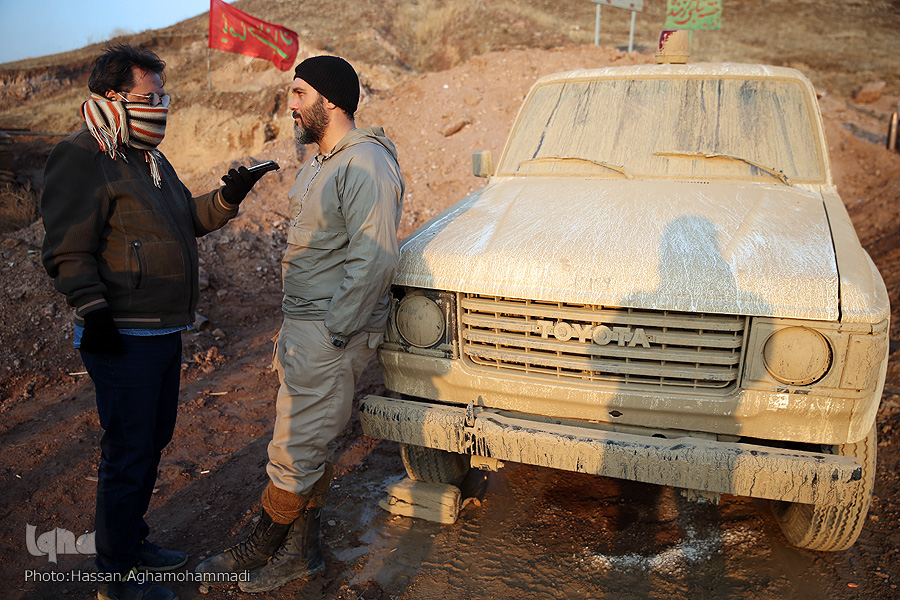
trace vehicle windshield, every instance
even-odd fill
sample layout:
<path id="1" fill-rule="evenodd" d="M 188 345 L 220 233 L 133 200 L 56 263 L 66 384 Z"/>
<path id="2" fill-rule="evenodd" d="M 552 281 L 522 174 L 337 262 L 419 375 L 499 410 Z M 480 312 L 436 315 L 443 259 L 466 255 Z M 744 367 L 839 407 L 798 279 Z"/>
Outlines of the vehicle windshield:
<path id="1" fill-rule="evenodd" d="M 798 81 L 770 79 L 674 78 L 575 80 L 548 83 L 535 89 L 524 107 L 498 169 L 498 175 L 582 176 L 620 178 L 624 175 L 638 177 L 736 179 L 767 181 L 788 185 L 794 182 L 822 182 L 825 176 L 816 124 L 806 89 Z"/>

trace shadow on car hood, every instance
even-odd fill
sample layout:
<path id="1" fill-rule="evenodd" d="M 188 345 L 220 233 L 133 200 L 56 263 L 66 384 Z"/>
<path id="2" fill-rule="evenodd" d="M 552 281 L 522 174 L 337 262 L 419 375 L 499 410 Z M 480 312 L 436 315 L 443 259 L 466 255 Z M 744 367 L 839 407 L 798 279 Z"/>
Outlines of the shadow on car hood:
<path id="1" fill-rule="evenodd" d="M 801 188 L 755 183 L 686 182 L 651 180 L 597 180 L 533 177 L 498 180 L 447 210 L 407 239 L 402 248 L 400 270 L 395 282 L 401 285 L 545 301 L 667 310 L 838 320 L 838 275 L 830 231 L 820 195 Z"/>

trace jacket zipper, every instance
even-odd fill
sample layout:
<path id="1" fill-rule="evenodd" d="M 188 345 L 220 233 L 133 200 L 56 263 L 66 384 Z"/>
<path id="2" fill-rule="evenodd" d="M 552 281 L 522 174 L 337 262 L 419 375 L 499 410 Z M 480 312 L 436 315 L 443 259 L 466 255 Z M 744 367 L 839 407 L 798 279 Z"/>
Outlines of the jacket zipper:
<path id="1" fill-rule="evenodd" d="M 290 226 L 296 227 L 302 211 L 303 203 L 308 194 L 313 183 L 317 177 L 326 159 L 331 156 L 330 154 L 328 155 L 324 155 L 321 161 L 317 161 L 317 167 L 315 172 L 308 183 L 299 203 L 299 209 L 297 215 L 291 219 Z"/>
<path id="2" fill-rule="evenodd" d="M 143 267 L 140 253 L 140 249 L 142 245 L 139 240 L 132 241 L 132 243 L 137 263 L 138 272 L 136 285 L 134 289 L 140 289 L 141 283 L 142 283 Z"/>

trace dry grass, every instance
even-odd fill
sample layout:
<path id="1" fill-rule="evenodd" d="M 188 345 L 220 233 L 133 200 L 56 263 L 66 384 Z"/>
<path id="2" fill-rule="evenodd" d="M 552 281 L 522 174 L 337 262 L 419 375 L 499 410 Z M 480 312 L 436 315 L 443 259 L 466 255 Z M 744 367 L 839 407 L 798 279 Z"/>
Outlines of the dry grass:
<path id="1" fill-rule="evenodd" d="M 412 56 L 427 57 L 434 54 L 435 49 L 443 45 L 445 35 L 450 29 L 449 25 L 461 15 L 477 8 L 479 1 L 445 3 L 435 0 L 426 0 L 418 3 L 401 4 L 396 13 L 394 24 L 397 31 L 402 33 L 406 38 L 409 51 Z"/>
<path id="2" fill-rule="evenodd" d="M 0 233 L 8 233 L 31 225 L 37 218 L 39 214 L 39 203 L 40 197 L 37 191 L 33 190 L 29 182 L 24 187 L 11 184 L 0 185 Z"/>

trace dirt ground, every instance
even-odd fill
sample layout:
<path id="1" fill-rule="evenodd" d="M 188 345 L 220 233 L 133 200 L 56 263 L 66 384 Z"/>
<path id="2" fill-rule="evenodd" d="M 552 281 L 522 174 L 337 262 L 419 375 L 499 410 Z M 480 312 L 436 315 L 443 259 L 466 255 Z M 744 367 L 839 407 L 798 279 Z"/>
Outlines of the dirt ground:
<path id="1" fill-rule="evenodd" d="M 462 487 L 471 501 L 453 526 L 393 516 L 376 506 L 387 486 L 405 476 L 397 444 L 362 436 L 355 416 L 340 439 L 335 476 L 324 518 L 327 571 L 257 598 L 384 600 L 729 598 L 810 600 L 900 598 L 900 182 L 900 155 L 883 149 L 889 115 L 899 103 L 900 63 L 895 58 L 900 2 L 785 2 L 725 2 L 724 30 L 695 35 L 696 52 L 704 59 L 786 64 L 807 72 L 819 91 L 835 179 L 862 242 L 882 272 L 892 300 L 891 361 L 878 421 L 878 465 L 873 504 L 859 542 L 846 552 L 820 553 L 788 547 L 764 502 L 725 496 L 720 506 L 692 505 L 672 489 L 518 465 L 491 474 L 472 473 Z M 204 47 L 194 24 L 141 37 L 167 60 L 173 108 L 163 149 L 189 187 L 198 193 L 212 188 L 232 164 L 275 159 L 283 168 L 261 180 L 234 222 L 200 240 L 203 296 L 198 310 L 208 321 L 204 328 L 186 335 L 180 412 L 176 436 L 165 452 L 148 518 L 154 542 L 190 552 L 189 568 L 249 533 L 265 480 L 266 445 L 271 432 L 276 378 L 269 368 L 272 338 L 280 324 L 280 256 L 285 243 L 286 194 L 301 158 L 313 150 L 294 147 L 284 94 L 291 76 L 241 56 L 212 55 L 213 71 L 207 76 Z M 576 68 L 653 62 L 653 33 L 660 11 L 646 1 L 636 51 L 628 54 L 626 12 L 605 9 L 602 45 L 592 46 L 593 6 L 555 10 L 552 2 L 532 2 L 525 11 L 492 24 L 504 43 L 487 44 L 481 37 L 458 32 L 487 25 L 450 15 L 440 51 L 421 56 L 422 36 L 401 38 L 391 23 L 364 28 L 355 21 L 343 35 L 314 20 L 301 55 L 340 51 L 357 65 L 366 88 L 357 125 L 383 125 L 398 146 L 407 188 L 400 238 L 484 182 L 471 176 L 471 152 L 490 149 L 497 157 L 522 98 L 538 75 Z M 66 553 L 55 564 L 26 550 L 27 525 L 39 535 L 56 527 L 81 534 L 92 530 L 99 429 L 91 384 L 71 343 L 71 313 L 39 265 L 42 228 L 40 224 L 0 235 L 0 569 L 5 585 L 1 597 L 15 599 L 92 598 L 95 586 L 87 582 L 49 581 L 57 574 L 92 570 L 92 558 Z M 85 58 L 73 56 L 0 68 L 0 127 L 55 132 L 78 127 L 77 106 L 86 94 Z M 16 137 L 14 144 L 17 176 L 39 188 L 43 160 L 57 137 Z M 203 597 L 194 583 L 170 583 L 180 598 L 251 598 L 234 588 L 218 588 Z M 356 396 L 385 392 L 378 366 L 373 362 L 363 376 Z M 860 85 L 886 81 L 874 98 L 854 95 Z M 356 20 L 387 18 L 364 2 Z M 346 3 L 324 3 L 323 20 Z M 538 28 L 557 32 L 537 37 Z"/>

